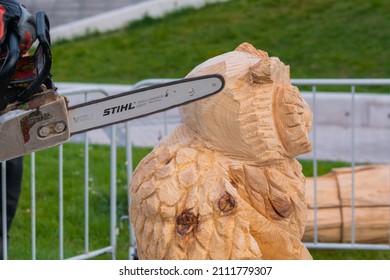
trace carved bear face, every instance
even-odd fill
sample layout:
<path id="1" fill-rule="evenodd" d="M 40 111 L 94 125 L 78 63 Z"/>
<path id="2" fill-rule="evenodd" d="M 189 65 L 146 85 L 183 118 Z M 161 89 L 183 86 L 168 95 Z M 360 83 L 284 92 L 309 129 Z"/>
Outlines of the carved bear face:
<path id="1" fill-rule="evenodd" d="M 213 73 L 218 73 L 224 76 L 226 84 L 224 90 L 220 93 L 211 97 L 183 106 L 180 110 L 183 122 L 200 137 L 210 149 L 214 149 L 232 157 L 244 160 L 254 160 L 262 163 L 294 156 L 311 151 L 311 145 L 308 135 L 311 128 L 312 117 L 310 109 L 301 96 L 297 88 L 291 85 L 289 67 L 285 65 L 276 57 L 269 57 L 266 52 L 255 49 L 251 44 L 243 43 L 236 50 L 213 58 L 198 66 L 189 73 L 188 77 Z"/>

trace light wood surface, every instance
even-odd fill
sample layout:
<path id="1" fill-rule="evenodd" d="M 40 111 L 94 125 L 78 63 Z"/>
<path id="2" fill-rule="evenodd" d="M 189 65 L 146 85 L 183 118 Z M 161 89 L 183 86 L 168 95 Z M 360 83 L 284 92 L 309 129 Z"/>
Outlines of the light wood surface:
<path id="1" fill-rule="evenodd" d="M 314 238 L 314 209 L 317 208 L 317 217 L 318 241 L 322 242 L 343 243 L 347 243 L 351 242 L 352 236 L 352 220 L 354 220 L 355 226 L 355 234 L 354 238 L 356 243 L 378 243 L 389 244 L 390 240 L 389 232 L 390 228 L 390 165 L 370 165 L 366 166 L 356 166 L 353 173 L 351 168 L 340 168 L 334 169 L 331 173 L 317 178 L 307 178 L 307 193 L 308 215 L 307 227 L 304 236 L 304 240 L 308 242 L 313 242 Z M 314 198 L 314 182 L 316 181 L 317 196 Z M 352 198 L 354 195 L 354 216 L 352 216 Z M 352 197 L 352 181 L 354 182 L 355 188 Z"/>
<path id="2" fill-rule="evenodd" d="M 296 87 L 291 86 L 289 68 L 276 57 L 269 57 L 266 52 L 257 49 L 245 42 L 235 50 L 207 60 L 189 73 L 188 77 L 213 73 L 224 75 L 226 86 L 222 92 L 209 98 L 186 105 L 179 109 L 184 123 L 162 140 L 154 149 L 137 167 L 130 185 L 132 201 L 130 215 L 136 233 L 138 253 L 141 259 L 311 259 L 311 255 L 301 241 L 304 232 L 307 213 L 305 198 L 305 179 L 301 171 L 301 166 L 293 157 L 311 150 L 308 133 L 311 128 L 311 113 Z"/>

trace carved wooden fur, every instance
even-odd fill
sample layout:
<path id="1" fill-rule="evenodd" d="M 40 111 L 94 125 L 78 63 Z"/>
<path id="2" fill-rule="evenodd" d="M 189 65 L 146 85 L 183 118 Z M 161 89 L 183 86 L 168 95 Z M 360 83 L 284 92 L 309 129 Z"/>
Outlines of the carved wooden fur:
<path id="1" fill-rule="evenodd" d="M 132 200 L 130 211 L 131 221 L 135 228 L 139 258 L 145 259 L 312 259 L 301 241 L 306 223 L 305 179 L 301 172 L 301 166 L 293 157 L 311 150 L 308 134 L 311 127 L 311 113 L 296 87 L 290 85 L 289 70 L 277 57 L 269 57 L 266 52 L 255 49 L 251 44 L 243 43 L 234 51 L 215 57 L 201 64 L 190 73 L 189 77 L 216 72 L 224 76 L 226 85 L 222 92 L 209 98 L 183 106 L 180 110 L 183 122 L 175 131 L 163 139 L 136 169 L 130 185 Z"/>

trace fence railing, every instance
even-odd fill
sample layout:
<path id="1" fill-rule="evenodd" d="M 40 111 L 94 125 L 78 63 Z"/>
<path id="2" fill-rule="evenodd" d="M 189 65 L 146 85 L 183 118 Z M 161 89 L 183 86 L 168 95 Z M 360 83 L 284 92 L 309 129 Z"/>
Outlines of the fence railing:
<path id="1" fill-rule="evenodd" d="M 387 87 L 381 93 L 384 95 L 380 97 L 380 101 L 376 100 L 374 104 L 378 102 L 387 108 L 382 112 L 382 123 L 378 124 L 383 129 L 383 133 L 386 135 L 387 141 L 379 144 L 374 157 L 377 161 L 370 163 L 390 164 L 390 149 L 388 146 L 390 139 L 390 79 L 298 79 L 291 82 L 298 86 L 310 86 L 311 90 L 309 99 L 311 102 L 311 107 L 313 114 L 313 126 L 312 137 L 313 151 L 312 155 L 313 165 L 314 195 L 314 233 L 313 242 L 309 242 L 305 243 L 306 247 L 320 249 L 347 249 L 370 250 L 390 250 L 390 195 L 387 206 L 389 209 L 389 216 L 388 244 L 368 244 L 356 243 L 356 229 L 355 196 L 356 192 L 355 187 L 355 167 L 358 162 L 364 162 L 358 160 L 356 155 L 357 149 L 357 140 L 356 133 L 359 122 L 361 126 L 363 121 L 358 122 L 357 97 L 358 94 L 357 89 L 360 85 L 366 91 L 368 87 L 383 86 Z M 350 111 L 346 114 L 349 118 L 350 136 L 349 142 L 350 146 L 350 159 L 345 159 L 350 162 L 351 172 L 351 222 L 350 243 L 336 243 L 320 242 L 318 239 L 317 195 L 318 165 L 318 139 L 317 135 L 318 125 L 318 86 L 344 86 L 349 87 Z M 369 120 L 366 120 L 365 126 L 372 125 Z M 383 153 L 384 157 L 378 155 Z M 388 189 L 390 194 L 390 183 Z"/>
<path id="2" fill-rule="evenodd" d="M 141 141 L 150 146 L 175 126 L 180 123 L 180 119 L 176 113 L 165 112 L 157 118 L 149 117 L 128 122 L 121 125 L 112 126 L 101 131 L 106 137 L 104 142 L 100 133 L 97 137 L 110 147 L 110 160 L 109 165 L 110 179 L 108 185 L 110 192 L 110 207 L 108 215 L 110 220 L 109 231 L 109 244 L 98 249 L 90 250 L 89 225 L 89 202 L 90 188 L 89 184 L 90 172 L 89 167 L 95 163 L 90 161 L 89 148 L 91 143 L 89 134 L 84 134 L 73 141 L 83 142 L 84 147 L 83 159 L 84 163 L 84 182 L 83 186 L 84 194 L 84 244 L 83 253 L 68 257 L 68 259 L 89 259 L 104 254 L 111 254 L 112 259 L 116 258 L 118 228 L 118 220 L 122 223 L 129 218 L 125 215 L 118 218 L 117 207 L 117 152 L 118 146 L 124 146 L 126 155 L 126 181 L 130 182 L 132 171 L 132 152 L 133 146 L 142 145 Z M 317 133 L 319 124 L 326 121 L 326 117 L 319 115 L 324 110 L 318 102 L 324 98 L 318 88 L 325 87 L 348 87 L 349 110 L 344 116 L 348 119 L 350 130 L 350 137 L 347 141 L 350 146 L 349 162 L 352 169 L 351 182 L 352 211 L 351 242 L 347 244 L 336 244 L 319 242 L 318 238 L 317 215 L 315 210 L 314 219 L 314 235 L 313 242 L 306 243 L 306 247 L 313 248 L 386 250 L 390 250 L 390 244 L 359 244 L 355 243 L 355 214 L 354 209 L 355 185 L 355 166 L 358 161 L 356 154 L 356 130 L 361 121 L 357 121 L 357 117 L 360 113 L 360 106 L 357 110 L 357 87 L 364 87 L 365 92 L 370 87 L 381 87 L 382 99 L 386 101 L 389 105 L 383 112 L 384 116 L 381 120 L 384 131 L 390 131 L 390 111 L 388 112 L 390 105 L 390 79 L 295 79 L 291 82 L 297 86 L 305 88 L 302 93 L 313 111 L 313 128 L 311 136 L 313 145 L 313 152 L 308 156 L 313 162 L 314 193 L 317 192 L 318 160 L 323 158 L 319 155 L 319 141 Z M 61 145 L 58 149 L 58 217 L 59 221 L 58 236 L 58 259 L 64 259 L 64 202 L 64 150 Z M 31 224 L 31 259 L 36 259 L 37 242 L 36 227 L 36 178 L 42 175 L 37 170 L 35 154 L 31 154 L 30 160 Z M 66 90 L 59 91 L 71 99 L 75 98 L 76 102 L 84 102 L 93 98 L 98 98 L 109 94 L 109 90 L 98 88 L 90 88 L 86 89 Z M 0 228 L 6 233 L 6 165 L 2 164 L 1 172 L 2 176 L 1 185 L 2 200 L 1 204 L 3 223 Z M 130 260 L 135 254 L 136 248 L 134 232 L 128 222 L 129 250 L 128 255 Z M 132 89 L 169 81 L 173 79 L 154 79 L 142 81 L 133 86 Z M 140 136 L 133 133 L 133 127 L 151 127 L 146 129 L 152 136 L 148 135 L 142 140 L 137 140 Z M 387 150 L 378 152 L 383 156 L 380 161 L 390 163 L 390 146 L 386 144 Z M 3 247 L 4 258 L 7 259 L 7 235 L 3 233 Z M 314 194 L 314 209 L 317 207 L 316 196 Z M 128 205 L 132 202 L 128 192 Z"/>

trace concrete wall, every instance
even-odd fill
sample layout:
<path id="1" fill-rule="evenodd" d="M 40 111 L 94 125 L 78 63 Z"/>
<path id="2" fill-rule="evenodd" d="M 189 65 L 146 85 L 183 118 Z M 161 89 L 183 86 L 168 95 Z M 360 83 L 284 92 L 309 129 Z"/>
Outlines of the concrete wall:
<path id="1" fill-rule="evenodd" d="M 349 93 L 330 93 L 316 92 L 316 101 L 317 124 L 322 125 L 336 125 L 346 127 L 350 126 L 352 123 L 352 114 L 355 114 L 354 122 L 356 126 L 364 127 L 381 128 L 381 129 L 390 128 L 390 94 L 356 94 L 354 99 L 355 106 L 354 113 L 352 109 L 352 95 Z M 313 94 L 302 92 L 304 98 L 314 112 L 313 103 Z"/>
<path id="2" fill-rule="evenodd" d="M 313 93 L 309 92 L 301 92 L 303 97 L 310 107 L 312 111 L 316 113 L 316 121 L 318 125 L 332 125 L 344 127 L 350 127 L 352 123 L 352 114 L 354 114 L 354 124 L 359 127 L 367 127 L 383 129 L 390 129 L 390 94 L 372 94 L 356 93 L 354 98 L 355 108 L 353 113 L 352 106 L 352 97 L 351 93 L 321 92 L 316 92 L 316 109 L 313 105 Z M 58 83 L 57 86 L 61 89 L 70 89 L 68 90 L 83 88 L 102 88 L 111 94 L 115 94 L 129 90 L 132 85 L 89 84 L 77 83 Z M 79 103 L 76 99 L 74 102 Z M 162 78 L 161 82 L 165 81 Z"/>

